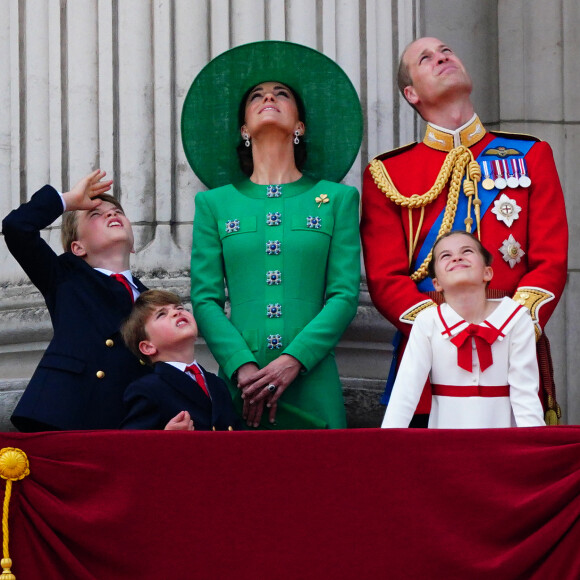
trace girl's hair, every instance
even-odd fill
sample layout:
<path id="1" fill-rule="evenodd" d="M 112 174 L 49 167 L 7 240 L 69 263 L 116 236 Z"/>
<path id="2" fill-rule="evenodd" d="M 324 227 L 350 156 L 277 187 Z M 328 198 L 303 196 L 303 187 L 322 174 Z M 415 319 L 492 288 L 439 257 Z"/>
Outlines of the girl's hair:
<path id="1" fill-rule="evenodd" d="M 252 152 L 252 147 L 245 147 L 245 141 L 242 137 L 237 147 L 237 152 L 241 170 L 247 177 L 251 176 L 254 170 Z M 295 165 L 300 171 L 306 162 L 307 154 L 306 145 L 303 135 L 299 140 L 299 144 L 294 146 Z M 284 83 L 281 83 L 290 90 L 296 102 L 298 111 L 299 120 L 306 124 L 306 115 L 304 106 L 302 100 L 295 90 L 291 87 Z M 254 85 L 245 92 L 240 103 L 238 114 L 238 126 L 241 127 L 245 124 L 245 111 L 247 98 L 252 90 L 259 85 Z"/>
<path id="2" fill-rule="evenodd" d="M 438 244 L 444 239 L 454 235 L 464 235 L 474 240 L 479 252 L 483 259 L 486 266 L 491 266 L 493 259 L 492 254 L 487 250 L 476 236 L 463 230 L 453 230 L 444 234 L 437 239 L 432 249 L 432 257 L 428 267 L 428 274 L 431 279 L 436 278 L 435 267 L 435 250 Z"/>

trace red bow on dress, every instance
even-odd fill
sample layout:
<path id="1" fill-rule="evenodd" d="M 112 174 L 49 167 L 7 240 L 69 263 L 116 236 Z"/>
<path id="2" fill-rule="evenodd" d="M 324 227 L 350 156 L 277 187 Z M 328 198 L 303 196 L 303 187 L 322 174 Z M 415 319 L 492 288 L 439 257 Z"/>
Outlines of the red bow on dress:
<path id="1" fill-rule="evenodd" d="M 475 343 L 478 357 L 482 371 L 485 371 L 493 362 L 491 346 L 496 339 L 501 334 L 499 330 L 493 327 L 482 326 L 474 324 L 471 324 L 450 340 L 457 347 L 458 353 L 458 366 L 469 372 L 472 372 L 472 349 L 471 338 L 475 339 Z"/>

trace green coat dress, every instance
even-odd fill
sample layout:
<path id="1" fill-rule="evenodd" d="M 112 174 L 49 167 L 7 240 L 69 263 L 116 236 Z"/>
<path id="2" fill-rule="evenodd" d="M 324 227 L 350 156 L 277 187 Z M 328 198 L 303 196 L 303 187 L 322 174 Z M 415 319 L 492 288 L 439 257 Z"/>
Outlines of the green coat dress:
<path id="1" fill-rule="evenodd" d="M 317 182 L 305 176 L 297 182 L 275 186 L 256 185 L 249 180 L 196 194 L 191 269 L 191 296 L 198 327 L 220 367 L 220 374 L 227 382 L 237 409 L 241 409 L 240 393 L 231 379 L 237 369 L 245 363 L 254 362 L 261 368 L 282 354 L 290 354 L 304 366 L 300 374 L 281 396 L 274 428 L 344 428 L 346 424 L 343 396 L 333 348 L 356 313 L 360 278 L 359 197 L 356 188 L 325 181 Z M 230 318 L 225 315 L 226 285 L 231 307 Z M 261 426 L 270 427 L 265 411 Z"/>

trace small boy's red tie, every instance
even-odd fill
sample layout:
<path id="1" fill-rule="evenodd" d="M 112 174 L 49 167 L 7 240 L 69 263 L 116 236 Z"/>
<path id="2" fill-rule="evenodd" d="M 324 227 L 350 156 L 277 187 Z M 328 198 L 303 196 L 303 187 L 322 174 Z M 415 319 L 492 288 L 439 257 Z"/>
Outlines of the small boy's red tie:
<path id="1" fill-rule="evenodd" d="M 133 291 L 128 281 L 124 275 L 120 274 L 111 274 L 110 278 L 113 278 L 122 284 L 130 295 L 131 299 L 131 300 L 134 304 L 134 296 Z"/>
<path id="2" fill-rule="evenodd" d="M 204 377 L 201 371 L 197 365 L 193 364 L 185 368 L 185 372 L 188 372 L 193 374 L 197 383 L 208 397 L 210 396 Z"/>

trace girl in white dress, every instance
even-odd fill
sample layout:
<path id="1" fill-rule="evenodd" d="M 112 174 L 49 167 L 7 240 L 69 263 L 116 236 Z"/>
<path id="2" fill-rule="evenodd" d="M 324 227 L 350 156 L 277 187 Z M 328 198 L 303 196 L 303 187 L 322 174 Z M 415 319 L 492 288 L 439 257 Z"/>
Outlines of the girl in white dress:
<path id="1" fill-rule="evenodd" d="M 494 274 L 491 266 L 492 256 L 472 234 L 462 231 L 453 231 L 440 237 L 433 248 L 430 272 L 436 290 L 444 293 L 445 302 L 437 307 L 428 308 L 417 316 L 397 376 L 382 427 L 408 427 L 428 377 L 432 386 L 432 407 L 429 420 L 429 428 L 484 428 L 544 425 L 543 412 L 538 393 L 539 379 L 533 323 L 527 309 L 509 298 L 494 300 L 486 299 L 486 286 Z"/>

